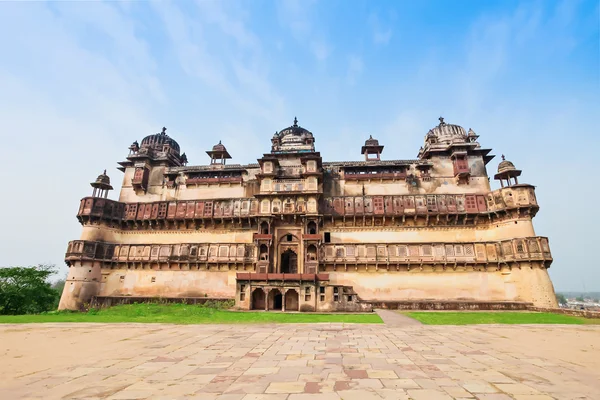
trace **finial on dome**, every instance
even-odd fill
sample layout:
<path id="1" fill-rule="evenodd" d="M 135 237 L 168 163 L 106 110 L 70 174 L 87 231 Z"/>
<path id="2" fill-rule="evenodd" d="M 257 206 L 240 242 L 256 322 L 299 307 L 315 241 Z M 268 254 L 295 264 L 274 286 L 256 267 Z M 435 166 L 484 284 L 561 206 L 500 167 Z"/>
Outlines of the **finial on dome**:
<path id="1" fill-rule="evenodd" d="M 297 125 L 298 121 L 296 117 L 294 118 L 294 122 L 293 126 L 295 127 L 299 126 Z"/>
<path id="2" fill-rule="evenodd" d="M 371 134 L 369 138 L 369 139 L 373 139 Z"/>
<path id="3" fill-rule="evenodd" d="M 165 127 L 163 127 L 162 130 L 161 134 L 162 133 L 164 136 L 166 133 L 167 128 Z"/>
<path id="4" fill-rule="evenodd" d="M 218 144 L 222 144 L 220 139 Z"/>
<path id="5" fill-rule="evenodd" d="M 502 153 L 501 157 L 504 162 L 505 159 L 505 155 L 503 154 Z"/>
<path id="6" fill-rule="evenodd" d="M 441 125 L 445 124 L 444 123 L 444 118 L 440 116 L 439 118 L 440 124 Z"/>
<path id="7" fill-rule="evenodd" d="M 103 174 L 104 175 L 106 175 L 106 169 L 104 169 Z"/>

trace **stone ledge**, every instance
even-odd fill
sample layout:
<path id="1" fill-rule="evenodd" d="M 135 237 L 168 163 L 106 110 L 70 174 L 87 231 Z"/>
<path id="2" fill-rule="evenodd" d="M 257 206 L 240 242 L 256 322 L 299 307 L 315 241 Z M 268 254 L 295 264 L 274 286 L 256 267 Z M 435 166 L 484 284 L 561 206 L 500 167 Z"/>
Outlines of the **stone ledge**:
<path id="1" fill-rule="evenodd" d="M 401 310 L 527 310 L 533 306 L 532 303 L 524 302 L 485 301 L 478 301 L 460 300 L 456 301 L 442 300 L 413 300 L 395 301 L 373 300 L 360 300 L 364 303 L 370 303 L 374 309 L 380 308 L 384 309 Z"/>
<path id="2" fill-rule="evenodd" d="M 583 317 L 586 318 L 600 318 L 600 311 L 578 310 L 569 309 L 561 308 L 545 308 L 529 306 L 528 310 L 540 312 L 545 312 Z"/>
<path id="3" fill-rule="evenodd" d="M 219 303 L 236 300 L 233 298 L 197 297 L 150 297 L 128 296 L 94 296 L 89 304 L 93 307 L 107 307 L 124 304 L 145 303 L 168 303 L 191 304 L 204 304 L 209 301 Z"/>

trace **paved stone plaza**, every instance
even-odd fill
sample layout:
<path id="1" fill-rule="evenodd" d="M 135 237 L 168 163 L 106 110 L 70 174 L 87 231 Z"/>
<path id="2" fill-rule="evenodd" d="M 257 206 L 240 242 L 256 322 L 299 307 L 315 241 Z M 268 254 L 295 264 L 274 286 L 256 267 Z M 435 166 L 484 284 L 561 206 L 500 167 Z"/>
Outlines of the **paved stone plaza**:
<path id="1" fill-rule="evenodd" d="M 244 325 L 72 324 L 0 325 L 0 399 L 226 399 L 230 400 L 373 399 L 445 399 L 528 400 L 585 398 L 600 399 L 600 326 L 409 326 L 337 324 Z"/>

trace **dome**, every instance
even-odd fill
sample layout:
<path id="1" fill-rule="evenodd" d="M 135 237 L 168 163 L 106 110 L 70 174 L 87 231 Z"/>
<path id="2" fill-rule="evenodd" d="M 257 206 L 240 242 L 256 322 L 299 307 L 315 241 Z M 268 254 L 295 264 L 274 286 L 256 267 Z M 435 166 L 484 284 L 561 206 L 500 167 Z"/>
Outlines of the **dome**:
<path id="1" fill-rule="evenodd" d="M 106 170 L 104 170 L 102 174 L 97 177 L 96 182 L 97 183 L 103 184 L 110 185 L 110 179 L 106 174 Z"/>
<path id="2" fill-rule="evenodd" d="M 467 133 L 464 128 L 458 125 L 447 124 L 441 116 L 440 119 L 440 124 L 430 130 L 427 134 L 426 138 L 436 138 L 438 142 L 444 142 L 449 143 L 455 140 L 466 141 Z"/>
<path id="3" fill-rule="evenodd" d="M 379 146 L 379 143 L 377 139 L 372 138 L 371 134 L 369 138 L 365 142 L 365 147 L 378 146 Z"/>
<path id="4" fill-rule="evenodd" d="M 286 128 L 275 134 L 272 139 L 272 152 L 288 152 L 292 153 L 301 152 L 314 152 L 314 138 L 311 132 L 299 126 L 297 118 L 294 118 L 294 122 L 292 126 Z"/>
<path id="5" fill-rule="evenodd" d="M 142 140 L 140 148 L 151 148 L 154 150 L 159 152 L 163 150 L 163 145 L 169 145 L 175 152 L 175 153 L 179 154 L 180 150 L 179 144 L 176 141 L 166 134 L 166 128 L 163 127 L 162 132 L 147 136 Z"/>
<path id="6" fill-rule="evenodd" d="M 507 160 L 506 160 L 504 155 L 502 155 L 502 161 L 499 163 L 498 168 L 498 174 L 503 173 L 508 171 L 512 171 L 516 170 L 516 168 L 513 163 Z"/>
<path id="7" fill-rule="evenodd" d="M 282 130 L 277 134 L 277 136 L 282 137 L 287 135 L 304 136 L 313 136 L 311 132 L 299 126 L 297 118 L 294 118 L 294 122 L 293 125 Z"/>
<path id="8" fill-rule="evenodd" d="M 223 145 L 220 140 L 219 143 L 213 146 L 212 149 L 213 152 L 225 152 L 227 151 L 224 145 Z"/>
<path id="9" fill-rule="evenodd" d="M 111 185 L 110 184 L 110 179 L 106 174 L 106 170 L 104 170 L 102 174 L 97 177 L 95 181 L 90 184 L 92 187 L 101 189 L 106 190 L 111 190 L 113 189 Z"/>

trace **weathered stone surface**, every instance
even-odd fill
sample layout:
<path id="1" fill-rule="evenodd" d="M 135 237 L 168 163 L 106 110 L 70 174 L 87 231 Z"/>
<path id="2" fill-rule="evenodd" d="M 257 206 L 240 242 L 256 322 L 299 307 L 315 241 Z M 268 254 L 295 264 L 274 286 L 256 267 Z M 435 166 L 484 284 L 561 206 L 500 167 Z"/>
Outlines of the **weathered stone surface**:
<path id="1" fill-rule="evenodd" d="M 0 366 L 0 397 L 8 399 L 166 399 L 185 398 L 267 400 L 300 399 L 360 399 L 377 398 L 401 400 L 416 399 L 543 400 L 550 399 L 600 398 L 600 352 L 597 345 L 600 326 L 418 326 L 399 328 L 383 325 L 339 324 L 237 325 L 203 325 L 197 326 L 122 324 L 33 324 L 29 325 L 0 325 L 0 352 L 3 356 Z M 330 357 L 345 348 L 355 350 L 351 363 L 344 364 L 344 357 Z M 323 362 L 309 366 L 299 365 L 277 366 L 279 362 L 305 360 L 314 363 L 321 357 Z M 430 377 L 434 371 L 443 371 L 446 377 Z"/>

